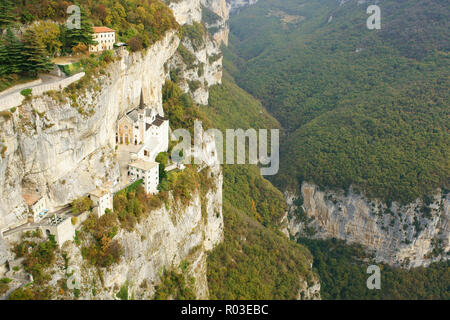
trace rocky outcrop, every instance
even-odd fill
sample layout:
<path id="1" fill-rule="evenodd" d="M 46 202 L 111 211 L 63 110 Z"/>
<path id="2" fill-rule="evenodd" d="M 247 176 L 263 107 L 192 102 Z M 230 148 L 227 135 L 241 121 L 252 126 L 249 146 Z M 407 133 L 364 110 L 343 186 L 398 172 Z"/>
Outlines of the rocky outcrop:
<path id="1" fill-rule="evenodd" d="M 305 279 L 301 279 L 300 282 L 300 287 L 299 292 L 297 295 L 297 300 L 321 300 L 320 289 L 321 288 L 319 278 L 315 275 L 314 274 L 310 280 L 309 278 L 309 281 Z M 312 264 L 311 267 L 312 269 Z"/>
<path id="2" fill-rule="evenodd" d="M 222 60 L 219 46 L 209 35 L 205 35 L 204 44 L 201 48 L 194 48 L 191 42 L 185 40 L 185 45 L 197 59 L 196 68 L 188 69 L 180 61 L 175 53 L 180 43 L 176 32 L 169 32 L 164 38 L 145 51 L 132 54 L 122 49 L 118 61 L 111 63 L 104 72 L 90 88 L 80 96 L 61 102 L 53 95 L 43 95 L 25 103 L 7 118 L 0 117 L 0 138 L 1 144 L 0 149 L 4 149 L 0 162 L 0 230 L 6 225 L 11 225 L 19 219 L 18 214 L 25 206 L 22 196 L 23 187 L 31 188 L 39 193 L 47 196 L 49 207 L 54 208 L 90 191 L 107 180 L 113 181 L 119 177 L 119 168 L 111 155 L 114 153 L 116 122 L 125 112 L 138 105 L 142 89 L 145 102 L 157 108 L 162 115 L 162 86 L 168 76 L 167 64 L 183 65 L 183 80 L 181 87 L 186 92 L 191 91 L 192 84 L 201 84 L 192 94 L 195 100 L 201 104 L 208 104 L 208 87 L 221 82 L 222 72 Z M 177 1 L 170 4 L 178 21 L 183 24 L 201 20 L 201 0 L 194 1 Z M 224 17 L 228 17 L 222 0 L 207 1 L 213 8 L 222 8 Z"/>
<path id="3" fill-rule="evenodd" d="M 162 104 L 162 86 L 165 80 L 164 65 L 175 52 L 180 42 L 175 31 L 166 34 L 163 39 L 144 52 L 131 54 L 124 50 L 120 51 L 118 60 L 109 64 L 100 77 L 96 79 L 87 91 L 62 101 L 56 96 L 46 95 L 34 98 L 17 109 L 9 119 L 0 120 L 1 130 L 0 137 L 6 147 L 6 151 L 0 163 L 0 230 L 5 223 L 10 224 L 15 218 L 14 209 L 23 206 L 22 189 L 27 187 L 47 196 L 49 207 L 57 207 L 67 203 L 73 199 L 90 191 L 107 180 L 113 181 L 119 177 L 119 169 L 114 157 L 116 123 L 119 117 L 139 104 L 142 89 L 146 103 L 157 108 L 159 113 L 163 115 Z"/>
<path id="4" fill-rule="evenodd" d="M 222 79 L 222 54 L 220 48 L 220 44 L 225 38 L 228 39 L 228 8 L 224 0 L 204 0 L 200 1 L 189 2 L 191 10 L 186 9 L 187 4 L 183 1 L 169 4 L 174 7 L 175 11 L 181 13 L 175 15 L 179 23 L 183 25 L 190 25 L 201 21 L 204 8 L 217 15 L 217 22 L 212 25 L 205 24 L 210 32 L 203 30 L 203 35 L 201 41 L 198 39 L 192 39 L 186 36 L 182 39 L 179 50 L 166 65 L 168 72 L 167 77 L 176 82 L 184 93 L 190 93 L 196 103 L 202 105 L 207 105 L 209 100 L 209 87 L 213 85 L 220 84 Z"/>
<path id="5" fill-rule="evenodd" d="M 228 23 L 230 10 L 230 5 L 224 0 L 202 0 L 202 4 L 208 9 L 216 15 L 207 20 L 204 16 L 204 22 L 209 31 L 213 36 L 214 40 L 219 44 L 223 43 L 228 46 L 229 34 L 229 27 Z"/>
<path id="6" fill-rule="evenodd" d="M 408 267 L 426 266 L 432 262 L 444 259 L 448 259 L 450 247 L 450 195 L 437 194 L 428 204 L 420 199 L 408 205 L 401 206 L 395 202 L 388 206 L 378 200 L 370 200 L 350 190 L 347 194 L 343 192 L 323 191 L 313 184 L 303 183 L 301 190 L 303 199 L 302 208 L 305 215 L 300 214 L 293 202 L 297 196 L 291 193 L 285 193 L 290 208 L 289 217 L 289 231 L 292 236 L 308 236 L 319 239 L 334 238 L 345 240 L 349 243 L 359 243 L 374 252 L 377 261 L 381 261 L 392 265 Z"/>
<path id="7" fill-rule="evenodd" d="M 216 84 L 220 84 L 222 80 L 222 54 L 218 45 L 211 37 L 208 33 L 204 33 L 203 42 L 200 47 L 196 47 L 189 38 L 185 38 L 182 42 L 183 50 L 188 50 L 195 60 L 194 62 L 188 62 L 183 59 L 181 52 L 177 52 L 172 58 L 167 65 L 171 73 L 175 73 L 178 86 L 186 93 L 190 93 L 196 103 L 203 105 L 207 105 L 209 100 L 209 87 Z"/>
<path id="8" fill-rule="evenodd" d="M 191 24 L 194 22 L 200 22 L 202 19 L 202 15 L 201 0 L 167 0 L 165 1 L 172 10 L 177 21 L 181 25 L 187 24 Z"/>
<path id="9" fill-rule="evenodd" d="M 127 285 L 130 298 L 139 299 L 151 299 L 155 292 L 155 286 L 159 284 L 163 271 L 178 267 L 183 261 L 187 267 L 185 271 L 186 275 L 195 278 L 193 290 L 198 299 L 207 299 L 209 295 L 206 274 L 207 267 L 206 263 L 207 253 L 223 240 L 222 191 L 222 173 L 219 165 L 205 168 L 214 177 L 217 188 L 208 192 L 202 201 L 200 194 L 196 193 L 190 203 L 184 207 L 170 200 L 171 204 L 153 211 L 135 227 L 132 233 L 121 229 L 115 238 L 122 245 L 123 253 L 120 263 L 114 265 L 107 269 L 101 269 L 101 278 L 98 270 L 83 259 L 79 247 L 73 243 L 67 241 L 62 250 L 67 253 L 68 269 L 76 271 L 74 277 L 80 285 L 80 299 L 115 299 L 120 287 Z M 50 286 L 57 287 L 58 280 L 67 281 L 66 269 L 55 266 Z M 66 298 L 70 298 L 71 292 L 66 292 Z M 95 286 L 95 296 L 92 290 Z"/>
<path id="10" fill-rule="evenodd" d="M 259 1 L 257 0 L 227 0 L 230 6 L 230 11 L 231 13 L 235 13 L 239 11 L 240 8 L 247 7 L 253 5 Z"/>

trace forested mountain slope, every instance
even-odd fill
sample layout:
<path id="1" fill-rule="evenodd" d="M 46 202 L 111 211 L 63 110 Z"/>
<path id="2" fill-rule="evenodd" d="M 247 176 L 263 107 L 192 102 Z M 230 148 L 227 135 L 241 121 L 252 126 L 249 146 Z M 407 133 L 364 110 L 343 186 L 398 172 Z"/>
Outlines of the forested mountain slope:
<path id="1" fill-rule="evenodd" d="M 306 277 L 310 279 L 310 286 L 316 283 L 315 276 L 319 276 L 321 298 L 327 299 L 448 299 L 449 269 L 448 262 L 433 263 L 427 268 L 421 267 L 408 270 L 383 264 L 378 264 L 382 271 L 382 290 L 369 290 L 366 285 L 367 275 L 366 270 L 369 265 L 376 264 L 371 253 L 360 245 L 348 245 L 343 241 L 334 239 L 324 240 L 298 239 L 300 246 L 282 235 L 276 230 L 283 228 L 282 221 L 286 208 L 282 194 L 266 180 L 262 178 L 256 166 L 240 166 L 224 165 L 224 242 L 214 249 L 208 260 L 208 283 L 212 299 L 290 299 L 295 298 L 300 287 L 299 279 Z M 228 72 L 234 66 L 225 60 L 224 84 L 211 88 L 210 104 L 204 110 L 208 118 L 221 129 L 232 127 L 239 128 L 276 128 L 280 125 L 267 114 L 258 101 L 236 85 Z M 314 274 L 304 264 L 312 257 L 305 247 L 312 253 Z M 241 107 L 235 109 L 236 103 Z"/>
<path id="2" fill-rule="evenodd" d="M 224 242 L 216 248 L 208 258 L 208 281 L 211 298 L 216 299 L 295 299 L 303 293 L 303 297 L 318 298 L 318 280 L 308 264 L 312 262 L 312 256 L 306 248 L 291 241 L 279 231 L 282 219 L 287 209 L 283 196 L 270 182 L 261 177 L 258 166 L 223 165 L 224 183 L 223 205 L 224 215 Z M 228 72 L 224 72 L 223 83 L 210 89 L 210 103 L 203 110 L 214 125 L 221 130 L 228 128 L 279 128 L 280 124 L 267 113 L 259 102 L 246 92 L 237 86 Z"/>
<path id="3" fill-rule="evenodd" d="M 448 35 L 450 7 L 448 1 L 399 1 L 387 0 L 377 2 L 381 9 L 381 30 L 368 30 L 366 8 L 373 3 L 358 1 L 262 0 L 253 6 L 245 9 L 231 19 L 231 48 L 225 52 L 232 65 L 229 69 L 239 85 L 256 97 L 281 123 L 288 135 L 281 143 L 281 173 L 273 180 L 280 189 L 297 187 L 299 181 L 307 180 L 323 187 L 344 188 L 354 185 L 367 196 L 406 203 L 433 192 L 441 186 L 449 190 L 450 155 L 449 116 L 449 39 Z"/>

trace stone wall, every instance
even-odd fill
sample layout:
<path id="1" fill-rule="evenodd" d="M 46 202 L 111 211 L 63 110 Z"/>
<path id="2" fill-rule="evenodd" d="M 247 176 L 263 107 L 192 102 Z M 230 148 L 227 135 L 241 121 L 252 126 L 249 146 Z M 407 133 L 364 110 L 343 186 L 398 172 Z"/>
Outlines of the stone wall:
<path id="1" fill-rule="evenodd" d="M 408 267 L 427 266 L 432 262 L 447 259 L 450 248 L 450 195 L 436 194 L 432 204 L 427 206 L 430 210 L 430 216 L 423 213 L 425 204 L 419 199 L 412 203 L 401 206 L 395 202 L 389 207 L 380 200 L 370 200 L 350 190 L 347 194 L 343 191 L 323 191 L 313 184 L 303 183 L 301 191 L 304 200 L 303 208 L 311 223 L 301 222 L 294 214 L 295 207 L 293 201 L 297 196 L 291 193 L 285 193 L 290 210 L 289 231 L 292 236 L 305 236 L 305 226 L 312 228 L 317 232 L 312 238 L 323 239 L 335 238 L 345 240 L 349 243 L 359 243 L 374 252 L 377 260 L 393 265 Z"/>
<path id="2" fill-rule="evenodd" d="M 8 92 L 19 90 L 21 90 L 17 92 L 11 93 L 5 93 L 4 91 L 0 97 L 0 111 L 7 110 L 11 109 L 11 108 L 20 106 L 26 98 L 19 92 L 22 90 L 27 89 L 32 89 L 32 95 L 37 96 L 49 91 L 59 91 L 65 88 L 71 84 L 81 79 L 86 73 L 82 72 L 69 77 L 63 79 L 59 81 L 45 84 L 46 83 L 42 84 L 42 80 L 38 80 L 22 85 L 17 86 L 9 89 Z"/>

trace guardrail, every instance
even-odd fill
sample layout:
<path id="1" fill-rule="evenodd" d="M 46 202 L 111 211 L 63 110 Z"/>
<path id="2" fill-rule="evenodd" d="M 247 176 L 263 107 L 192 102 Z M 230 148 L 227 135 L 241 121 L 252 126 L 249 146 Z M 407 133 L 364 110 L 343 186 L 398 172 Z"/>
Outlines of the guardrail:
<path id="1" fill-rule="evenodd" d="M 49 91 L 57 91 L 61 90 L 85 76 L 85 72 L 82 72 L 56 82 L 45 84 L 33 86 L 28 85 L 14 90 L 27 89 L 32 89 L 32 95 L 37 96 Z M 8 94 L 0 96 L 0 111 L 7 110 L 14 107 L 20 106 L 25 98 L 19 91 L 14 93 Z"/>
<path id="2" fill-rule="evenodd" d="M 42 83 L 42 79 L 38 79 L 32 81 L 17 85 L 0 92 L 0 98 L 5 96 L 9 94 L 14 91 L 23 89 L 38 85 Z"/>

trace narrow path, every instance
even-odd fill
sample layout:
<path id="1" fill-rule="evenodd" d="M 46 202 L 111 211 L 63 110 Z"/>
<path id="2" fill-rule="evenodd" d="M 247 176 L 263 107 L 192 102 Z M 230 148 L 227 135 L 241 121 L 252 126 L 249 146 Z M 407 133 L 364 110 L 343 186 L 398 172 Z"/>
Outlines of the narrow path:
<path id="1" fill-rule="evenodd" d="M 15 90 L 11 91 L 6 94 L 0 92 L 0 98 L 5 98 L 14 94 L 20 92 L 25 89 L 29 88 L 31 89 L 40 86 L 44 85 L 58 82 L 66 78 L 62 77 L 59 77 L 51 75 L 45 74 L 47 75 L 40 75 L 39 78 L 43 81 L 40 83 L 35 85 L 29 86 Z"/>
<path id="2" fill-rule="evenodd" d="M 46 218 L 37 223 L 31 223 L 29 222 L 20 226 L 3 232 L 3 237 L 7 236 L 20 232 L 26 231 L 33 230 L 43 225 L 44 225 L 48 224 L 46 222 L 49 218 L 50 217 L 54 215 L 61 215 L 69 213 L 71 209 L 70 205 L 66 205 L 58 210 L 51 213 L 48 213 Z"/>
<path id="3" fill-rule="evenodd" d="M 27 89 L 31 89 L 36 88 L 47 85 L 60 82 L 61 81 L 67 78 L 65 77 L 59 77 L 47 74 L 43 75 L 39 75 L 39 77 L 42 81 L 41 83 L 29 86 L 22 87 L 18 89 L 11 91 L 7 93 L 0 93 L 0 100 L 7 100 L 8 98 L 17 97 L 17 94 L 20 94 L 21 91 Z M 4 105 L 0 107 L 0 111 L 10 110 L 10 106 L 6 106 Z"/>

